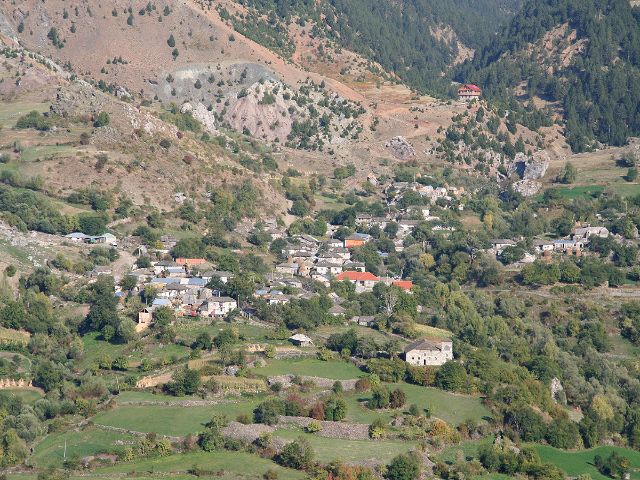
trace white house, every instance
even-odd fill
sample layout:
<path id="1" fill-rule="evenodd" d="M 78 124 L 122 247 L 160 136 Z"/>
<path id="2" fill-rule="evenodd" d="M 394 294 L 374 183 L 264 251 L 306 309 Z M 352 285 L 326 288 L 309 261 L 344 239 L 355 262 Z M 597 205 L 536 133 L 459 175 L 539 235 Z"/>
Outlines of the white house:
<path id="1" fill-rule="evenodd" d="M 555 250 L 554 249 L 554 244 L 552 241 L 535 239 L 533 243 L 534 248 L 537 253 L 542 253 Z"/>
<path id="2" fill-rule="evenodd" d="M 498 256 L 499 255 L 500 255 L 505 248 L 510 246 L 512 247 L 517 245 L 518 244 L 514 241 L 509 239 L 492 239 L 491 241 L 492 247 Z"/>
<path id="3" fill-rule="evenodd" d="M 404 352 L 405 361 L 411 365 L 422 366 L 438 366 L 443 364 L 448 361 L 453 359 L 453 352 L 452 341 L 449 339 L 421 339 L 410 344 L 405 347 Z"/>
<path id="4" fill-rule="evenodd" d="M 198 310 L 199 314 L 205 316 L 224 316 L 237 308 L 237 304 L 236 300 L 230 297 L 213 297 L 203 302 Z"/>

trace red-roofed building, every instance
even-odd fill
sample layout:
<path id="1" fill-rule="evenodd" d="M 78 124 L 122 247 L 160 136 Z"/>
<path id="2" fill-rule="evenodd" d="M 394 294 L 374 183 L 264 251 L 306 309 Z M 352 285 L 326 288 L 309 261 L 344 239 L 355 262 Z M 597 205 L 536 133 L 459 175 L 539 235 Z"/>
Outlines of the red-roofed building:
<path id="1" fill-rule="evenodd" d="M 184 258 L 178 257 L 180 258 L 176 258 L 175 262 L 180 265 L 184 265 L 190 267 L 206 264 L 206 260 L 203 258 Z"/>
<path id="2" fill-rule="evenodd" d="M 345 271 L 336 276 L 337 281 L 349 281 L 355 284 L 357 292 L 368 291 L 372 290 L 375 284 L 381 281 L 381 279 L 369 272 L 353 271 Z"/>
<path id="3" fill-rule="evenodd" d="M 392 286 L 396 286 L 405 291 L 410 292 L 411 292 L 413 285 L 412 281 L 408 280 L 397 280 L 392 282 Z"/>
<path id="4" fill-rule="evenodd" d="M 459 99 L 463 101 L 471 101 L 480 97 L 481 95 L 481 89 L 477 86 L 473 84 L 465 84 L 460 86 L 458 90 Z"/>

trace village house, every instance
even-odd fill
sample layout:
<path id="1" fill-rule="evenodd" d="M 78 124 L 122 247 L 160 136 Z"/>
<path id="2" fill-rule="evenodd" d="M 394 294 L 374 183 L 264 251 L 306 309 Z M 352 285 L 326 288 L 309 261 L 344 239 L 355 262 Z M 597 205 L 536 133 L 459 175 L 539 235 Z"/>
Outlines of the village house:
<path id="1" fill-rule="evenodd" d="M 138 320 L 135 329 L 138 333 L 145 330 L 151 326 L 153 322 L 153 318 L 152 309 L 148 308 L 145 308 L 138 313 Z"/>
<path id="2" fill-rule="evenodd" d="M 554 250 L 554 244 L 553 242 L 548 240 L 544 240 L 534 239 L 533 241 L 533 245 L 535 252 L 541 254 L 546 252 L 550 252 Z"/>
<path id="3" fill-rule="evenodd" d="M 420 220 L 408 220 L 404 219 L 406 220 L 401 220 L 397 222 L 399 228 L 397 234 L 400 237 L 404 237 L 411 233 L 415 227 L 420 224 Z"/>
<path id="4" fill-rule="evenodd" d="M 407 363 L 418 366 L 439 366 L 448 361 L 453 359 L 453 347 L 451 339 L 421 339 L 407 345 L 404 350 L 404 358 Z"/>
<path id="5" fill-rule="evenodd" d="M 343 260 L 344 261 L 348 261 L 349 259 L 350 261 L 351 253 L 348 248 L 338 247 L 340 248 L 333 248 L 327 252 L 331 255 L 333 255 Z"/>
<path id="6" fill-rule="evenodd" d="M 342 248 L 343 244 L 343 241 L 339 239 L 333 238 L 331 238 L 325 242 L 325 244 L 329 249 L 336 248 Z"/>
<path id="7" fill-rule="evenodd" d="M 192 268 L 198 266 L 204 265 L 207 261 L 203 258 L 180 258 L 180 257 L 175 259 L 175 262 L 179 265 L 184 266 L 188 268 Z"/>
<path id="8" fill-rule="evenodd" d="M 580 240 L 563 239 L 553 240 L 554 247 L 554 251 L 565 254 L 574 255 L 580 255 L 581 251 L 584 247 L 584 241 Z"/>
<path id="9" fill-rule="evenodd" d="M 299 262 L 312 261 L 315 255 L 311 252 L 308 251 L 298 250 L 290 256 L 290 260 L 294 262 Z"/>
<path id="10" fill-rule="evenodd" d="M 344 248 L 352 248 L 359 247 L 364 245 L 372 239 L 370 235 L 362 233 L 355 233 L 345 238 L 344 243 Z"/>
<path id="11" fill-rule="evenodd" d="M 207 282 L 207 283 L 213 279 L 216 279 L 225 284 L 229 281 L 229 279 L 233 278 L 233 273 L 225 271 L 221 271 L 209 270 L 202 274 L 201 278 Z"/>
<path id="12" fill-rule="evenodd" d="M 340 264 L 327 262 L 319 262 L 314 265 L 314 271 L 322 275 L 327 275 L 332 276 L 340 274 L 344 268 Z"/>
<path id="13" fill-rule="evenodd" d="M 333 250 L 329 251 L 324 252 L 317 254 L 317 263 L 323 263 L 337 265 L 341 265 L 345 262 L 341 255 Z"/>
<path id="14" fill-rule="evenodd" d="M 594 227 L 588 226 L 574 229 L 571 236 L 573 240 L 587 240 L 589 237 L 594 236 L 602 238 L 607 238 L 610 234 L 609 230 L 605 227 Z"/>
<path id="15" fill-rule="evenodd" d="M 392 286 L 395 286 L 408 293 L 411 293 L 413 286 L 413 285 L 412 281 L 408 280 L 396 280 L 392 281 Z"/>
<path id="16" fill-rule="evenodd" d="M 187 274 L 183 266 L 177 266 L 175 267 L 165 267 L 164 272 L 167 276 L 175 278 L 186 278 Z"/>
<path id="17" fill-rule="evenodd" d="M 162 260 L 164 261 L 159 261 L 153 264 L 153 268 L 155 275 L 159 275 L 166 271 L 164 270 L 169 267 L 179 267 L 183 269 L 184 271 L 184 267 L 180 267 L 176 262 Z"/>
<path id="18" fill-rule="evenodd" d="M 376 283 L 380 282 L 381 279 L 369 272 L 349 271 L 344 271 L 335 278 L 339 281 L 349 281 L 355 284 L 356 288 L 356 292 L 360 293 L 366 291 L 371 291 Z"/>
<path id="19" fill-rule="evenodd" d="M 333 305 L 328 311 L 329 314 L 335 317 L 343 315 L 346 313 L 346 309 L 340 305 Z"/>
<path id="20" fill-rule="evenodd" d="M 236 309 L 238 306 L 236 300 L 230 297 L 223 296 L 219 297 L 213 297 L 203 302 L 197 311 L 201 316 L 216 317 L 224 316 Z"/>
<path id="21" fill-rule="evenodd" d="M 90 278 L 96 278 L 103 275 L 112 275 L 112 268 L 109 266 L 96 266 L 89 274 Z"/>
<path id="22" fill-rule="evenodd" d="M 384 230 L 386 227 L 390 222 L 389 218 L 383 217 L 373 217 L 371 221 L 371 226 L 376 226 L 382 230 Z"/>
<path id="23" fill-rule="evenodd" d="M 356 214 L 355 223 L 357 227 L 359 227 L 370 228 L 372 224 L 372 215 L 367 213 L 358 213 Z"/>
<path id="24" fill-rule="evenodd" d="M 491 242 L 492 248 L 495 252 L 499 256 L 506 247 L 513 247 L 517 245 L 517 242 L 509 239 L 492 239 Z"/>
<path id="25" fill-rule="evenodd" d="M 355 316 L 350 319 L 351 322 L 355 323 L 360 326 L 373 327 L 375 323 L 375 317 L 373 316 Z"/>
<path id="26" fill-rule="evenodd" d="M 289 341 L 293 344 L 300 347 L 308 347 L 313 346 L 313 342 L 311 338 L 303 334 L 300 333 L 292 335 L 293 336 L 289 337 Z"/>
<path id="27" fill-rule="evenodd" d="M 297 263 L 293 262 L 285 262 L 277 265 L 276 266 L 276 272 L 284 274 L 294 276 L 292 275 L 297 275 L 299 270 L 299 266 Z"/>
<path id="28" fill-rule="evenodd" d="M 472 101 L 481 97 L 481 89 L 477 85 L 473 84 L 463 84 L 458 88 L 458 92 L 459 100 L 464 101 Z"/>
<path id="29" fill-rule="evenodd" d="M 349 270 L 356 271 L 365 272 L 365 264 L 362 262 L 356 262 L 348 261 L 350 262 L 345 262 L 342 266 L 343 271 L 344 270 Z"/>

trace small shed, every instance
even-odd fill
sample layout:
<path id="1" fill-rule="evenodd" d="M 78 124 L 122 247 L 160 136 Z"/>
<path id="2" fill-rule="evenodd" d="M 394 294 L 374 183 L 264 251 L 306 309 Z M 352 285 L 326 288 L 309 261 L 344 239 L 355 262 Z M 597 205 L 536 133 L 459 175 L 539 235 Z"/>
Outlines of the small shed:
<path id="1" fill-rule="evenodd" d="M 313 342 L 311 338 L 303 334 L 297 333 L 288 338 L 290 342 L 297 346 L 304 347 L 308 347 L 313 345 Z"/>

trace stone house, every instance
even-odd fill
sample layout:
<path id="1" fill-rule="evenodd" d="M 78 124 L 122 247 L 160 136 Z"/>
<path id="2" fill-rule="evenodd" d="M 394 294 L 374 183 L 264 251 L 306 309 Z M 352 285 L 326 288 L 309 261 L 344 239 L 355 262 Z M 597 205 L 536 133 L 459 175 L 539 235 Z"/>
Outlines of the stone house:
<path id="1" fill-rule="evenodd" d="M 407 363 L 418 366 L 439 366 L 448 361 L 453 359 L 453 348 L 451 339 L 421 339 L 406 346 L 404 350 L 404 358 Z"/>

